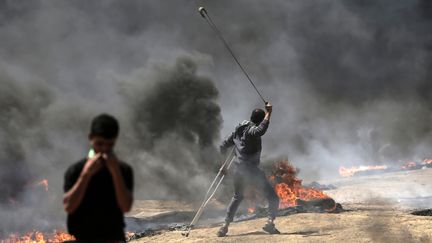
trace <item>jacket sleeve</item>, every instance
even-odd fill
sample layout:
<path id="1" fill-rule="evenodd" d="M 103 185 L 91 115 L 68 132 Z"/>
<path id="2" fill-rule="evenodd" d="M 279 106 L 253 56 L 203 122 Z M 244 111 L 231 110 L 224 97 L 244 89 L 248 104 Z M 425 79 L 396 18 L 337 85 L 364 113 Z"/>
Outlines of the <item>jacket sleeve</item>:
<path id="1" fill-rule="evenodd" d="M 264 120 L 257 126 L 252 126 L 247 132 L 248 135 L 254 137 L 258 137 L 263 136 L 266 132 L 268 128 L 269 124 L 269 122 L 268 120 Z"/>
<path id="2" fill-rule="evenodd" d="M 225 154 L 228 148 L 234 145 L 234 141 L 233 140 L 234 136 L 234 132 L 224 140 L 220 146 L 220 152 L 223 154 Z"/>

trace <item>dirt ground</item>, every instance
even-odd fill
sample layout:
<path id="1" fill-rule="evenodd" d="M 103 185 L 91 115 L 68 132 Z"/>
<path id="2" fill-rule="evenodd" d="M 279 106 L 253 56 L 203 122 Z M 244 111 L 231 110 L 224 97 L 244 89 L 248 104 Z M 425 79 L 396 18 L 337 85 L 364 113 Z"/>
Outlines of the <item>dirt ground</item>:
<path id="1" fill-rule="evenodd" d="M 132 209 L 127 216 L 132 216 L 138 218 L 142 218 L 155 216 L 159 215 L 163 213 L 168 213 L 176 211 L 192 211 L 195 209 L 192 205 L 184 203 L 178 201 L 168 200 L 163 201 L 159 200 L 138 200 L 135 201 Z"/>
<path id="2" fill-rule="evenodd" d="M 331 183 L 337 186 L 336 190 L 325 191 L 349 211 L 337 214 L 303 213 L 277 218 L 276 224 L 281 233 L 280 235 L 268 235 L 261 228 L 264 223 L 264 219 L 259 219 L 233 223 L 230 228 L 227 237 L 221 238 L 216 237 L 216 232 L 220 226 L 202 227 L 193 230 L 188 238 L 182 236 L 180 231 L 170 231 L 151 237 L 142 238 L 132 242 L 266 242 L 411 242 L 432 242 L 432 216 L 416 216 L 409 214 L 415 209 L 427 208 L 432 206 L 432 169 L 392 173 L 379 175 L 358 177 L 324 181 L 321 183 Z M 143 202 L 140 209 L 136 211 L 145 211 L 145 202 Z M 169 203 L 162 207 L 165 211 L 169 210 Z M 184 207 L 190 209 L 189 204 Z M 158 201 L 153 204 L 159 205 Z"/>

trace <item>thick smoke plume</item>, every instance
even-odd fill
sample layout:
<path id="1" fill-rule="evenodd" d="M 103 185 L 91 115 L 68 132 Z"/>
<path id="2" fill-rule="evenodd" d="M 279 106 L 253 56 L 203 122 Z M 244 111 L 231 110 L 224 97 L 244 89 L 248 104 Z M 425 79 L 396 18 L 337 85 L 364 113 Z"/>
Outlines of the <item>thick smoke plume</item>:
<path id="1" fill-rule="evenodd" d="M 132 136 L 133 140 L 129 142 L 129 155 L 137 154 L 134 159 L 145 164 L 137 166 L 136 170 L 144 177 L 138 179 L 144 184 L 160 189 L 152 193 L 153 197 L 161 197 L 174 196 L 178 199 L 194 198 L 201 189 L 202 183 L 206 184 L 208 177 L 218 158 L 215 143 L 219 137 L 219 133 L 222 120 L 219 107 L 217 103 L 218 91 L 211 80 L 197 75 L 197 65 L 189 58 L 180 58 L 173 67 L 157 67 L 148 75 L 140 72 L 131 80 L 123 82 L 125 102 L 131 110 L 129 119 L 131 129 L 126 136 Z M 145 151 L 147 156 L 135 152 Z M 147 158 L 148 154 L 154 158 Z"/>
<path id="2" fill-rule="evenodd" d="M 178 60 L 174 68 L 170 69 L 164 68 L 160 68 L 159 72 L 152 84 L 147 82 L 142 89 L 133 91 L 127 99 L 134 112 L 132 118 L 132 122 L 136 131 L 138 140 L 143 143 L 145 149 L 152 149 L 158 140 L 170 133 L 178 134 L 184 140 L 190 143 L 198 143 L 203 147 L 212 145 L 215 139 L 219 138 L 219 132 L 221 124 L 220 109 L 216 102 L 218 95 L 218 91 L 211 80 L 207 78 L 196 76 L 197 66 L 191 59 L 183 58 Z"/>
<path id="3" fill-rule="evenodd" d="M 262 105 L 236 65 L 196 10 L 203 3 L 266 98 L 275 104 L 269 133 L 264 138 L 264 158 L 286 153 L 291 162 L 302 169 L 302 178 L 317 179 L 324 176 L 335 176 L 340 165 L 392 163 L 407 159 L 419 159 L 430 155 L 431 135 L 432 50 L 431 46 L 432 6 L 428 0 L 404 1 L 400 0 L 372 1 L 297 0 L 293 1 L 275 0 L 264 4 L 258 0 L 221 1 L 57 1 L 39 0 L 28 2 L 0 0 L 0 160 L 1 222 L 16 218 L 13 229 L 45 222 L 30 222 L 32 210 L 10 213 L 10 201 L 41 207 L 33 212 L 50 212 L 62 221 L 61 186 L 65 169 L 88 152 L 86 137 L 91 118 L 103 111 L 115 115 L 121 121 L 121 134 L 117 149 L 119 155 L 134 166 L 136 174 L 136 198 L 161 198 L 202 199 L 197 195 L 208 184 L 217 162 L 216 144 L 220 138 L 231 132 L 237 123 L 248 118 L 251 109 Z M 49 180 L 52 203 L 29 203 L 35 201 L 30 184 L 45 177 Z"/>

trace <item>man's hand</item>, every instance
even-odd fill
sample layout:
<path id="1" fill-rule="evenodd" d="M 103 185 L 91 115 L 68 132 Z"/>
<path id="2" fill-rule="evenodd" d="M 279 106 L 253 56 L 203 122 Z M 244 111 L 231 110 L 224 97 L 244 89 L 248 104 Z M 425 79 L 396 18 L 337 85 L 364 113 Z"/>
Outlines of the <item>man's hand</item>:
<path id="1" fill-rule="evenodd" d="M 90 179 L 103 167 L 102 158 L 102 153 L 97 153 L 96 155 L 88 159 L 84 166 L 83 170 L 82 170 L 80 175 L 75 183 L 71 189 L 64 194 L 63 201 L 64 208 L 67 213 L 70 214 L 72 213 L 78 208 L 82 201 L 86 192 Z"/>
<path id="2" fill-rule="evenodd" d="M 112 173 L 119 168 L 119 164 L 118 159 L 115 154 L 111 152 L 112 153 L 106 153 L 102 154 L 102 158 L 103 158 L 108 169 L 111 173 Z"/>
<path id="3" fill-rule="evenodd" d="M 127 188 L 122 174 L 120 168 L 119 160 L 116 155 L 112 152 L 108 153 L 104 153 L 102 156 L 108 169 L 111 174 L 113 181 L 116 196 L 116 200 L 119 207 L 123 213 L 130 211 L 132 204 L 133 199 L 132 194 Z"/>
<path id="4" fill-rule="evenodd" d="M 269 121 L 271 116 L 273 106 L 272 105 L 270 102 L 266 102 L 266 103 L 265 107 L 266 111 L 264 119 L 265 120 Z"/>
<path id="5" fill-rule="evenodd" d="M 96 155 L 91 158 L 88 159 L 83 169 L 82 173 L 89 175 L 91 177 L 99 171 L 102 167 L 103 166 L 102 161 L 102 155 L 101 153 L 97 153 Z"/>
<path id="6" fill-rule="evenodd" d="M 269 113 L 273 112 L 272 111 L 272 107 L 273 107 L 271 103 L 269 102 L 267 102 L 265 106 L 266 111 Z"/>

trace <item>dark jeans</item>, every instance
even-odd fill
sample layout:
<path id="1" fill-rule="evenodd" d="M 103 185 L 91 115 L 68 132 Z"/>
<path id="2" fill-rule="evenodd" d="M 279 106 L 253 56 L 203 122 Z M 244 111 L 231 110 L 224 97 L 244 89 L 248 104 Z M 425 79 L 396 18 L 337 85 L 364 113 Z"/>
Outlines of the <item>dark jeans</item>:
<path id="1" fill-rule="evenodd" d="M 279 199 L 270 183 L 268 181 L 266 177 L 264 172 L 256 166 L 252 165 L 251 166 L 243 164 L 235 164 L 233 173 L 234 185 L 234 195 L 228 207 L 227 211 L 226 222 L 232 222 L 235 214 L 240 204 L 244 197 L 244 192 L 247 186 L 251 186 L 258 189 L 263 193 L 266 198 L 268 202 L 268 218 L 273 220 L 276 217 L 279 204 Z"/>

